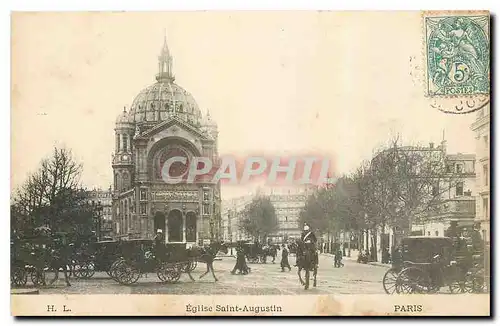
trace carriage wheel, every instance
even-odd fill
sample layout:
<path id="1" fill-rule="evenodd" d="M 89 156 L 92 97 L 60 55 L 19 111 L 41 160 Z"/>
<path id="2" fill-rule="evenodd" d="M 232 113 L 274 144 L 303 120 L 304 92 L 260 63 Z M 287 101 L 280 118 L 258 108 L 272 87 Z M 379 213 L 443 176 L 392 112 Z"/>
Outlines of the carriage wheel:
<path id="1" fill-rule="evenodd" d="M 11 286 L 22 286 L 26 285 L 28 276 L 26 270 L 22 267 L 15 267 L 15 268 L 12 275 L 11 276 Z"/>
<path id="2" fill-rule="evenodd" d="M 123 259 L 117 259 L 117 260 L 113 262 L 109 268 L 109 269 L 108 273 L 112 279 L 118 282 L 116 274 L 118 271 L 118 267 L 123 261 Z"/>
<path id="3" fill-rule="evenodd" d="M 177 282 L 180 278 L 181 274 L 181 270 L 180 267 L 175 264 L 171 263 L 163 263 L 160 267 L 157 272 L 159 279 L 166 283 L 173 283 Z"/>
<path id="4" fill-rule="evenodd" d="M 469 288 L 469 292 L 474 293 L 480 293 L 484 292 L 485 286 L 484 274 L 484 270 L 481 269 L 470 275 L 469 274 L 468 280 Z"/>
<path id="5" fill-rule="evenodd" d="M 122 261 L 122 263 L 117 265 L 116 270 L 117 268 L 116 275 L 117 281 L 121 284 L 125 285 L 129 285 L 135 283 L 139 279 L 140 275 L 140 271 L 134 266 L 124 261 Z"/>
<path id="6" fill-rule="evenodd" d="M 119 259 L 113 263 L 110 269 L 111 278 L 117 282 L 119 282 L 119 279 L 123 277 L 125 277 L 121 275 L 125 272 L 123 271 L 125 267 L 121 265 L 125 265 L 125 261 L 121 259 Z"/>
<path id="7" fill-rule="evenodd" d="M 467 284 L 467 282 L 464 278 L 464 280 L 455 280 L 451 283 L 449 284 L 449 288 L 450 292 L 454 294 L 457 293 L 462 293 L 471 292 L 470 289 L 471 289 L 470 285 L 472 284 Z"/>
<path id="8" fill-rule="evenodd" d="M 398 275 L 398 270 L 394 268 L 391 268 L 384 274 L 383 279 L 383 287 L 386 293 L 389 294 L 393 294 L 397 291 L 396 287 Z"/>
<path id="9" fill-rule="evenodd" d="M 72 275 L 77 279 L 83 278 L 84 266 L 78 262 L 74 262 L 71 269 L 72 271 Z"/>
<path id="10" fill-rule="evenodd" d="M 85 262 L 83 266 L 82 278 L 87 279 L 91 278 L 95 273 L 95 266 L 93 262 Z"/>
<path id="11" fill-rule="evenodd" d="M 429 293 L 433 288 L 430 281 L 428 274 L 420 269 L 412 267 L 410 267 L 402 270 L 398 275 L 396 282 L 396 292 L 399 294 L 420 294 Z"/>
<path id="12" fill-rule="evenodd" d="M 92 262 L 85 262 L 84 264 L 83 262 L 82 274 L 82 278 L 84 279 L 88 279 L 92 277 L 95 274 L 94 265 Z"/>
<path id="13" fill-rule="evenodd" d="M 89 272 L 88 269 L 88 263 L 86 262 L 82 262 L 80 265 L 81 269 L 80 270 L 80 278 L 85 279 L 89 278 L 88 277 Z"/>
<path id="14" fill-rule="evenodd" d="M 45 271 L 37 268 L 35 268 L 31 273 L 31 277 L 30 277 L 32 282 L 35 286 L 42 285 L 45 281 L 45 276 L 46 278 Z"/>

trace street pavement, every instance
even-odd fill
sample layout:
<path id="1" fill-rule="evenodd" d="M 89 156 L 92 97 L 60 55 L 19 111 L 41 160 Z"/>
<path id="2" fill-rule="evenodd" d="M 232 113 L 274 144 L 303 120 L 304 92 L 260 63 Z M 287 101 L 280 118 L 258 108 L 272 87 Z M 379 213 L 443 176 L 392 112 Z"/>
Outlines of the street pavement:
<path id="1" fill-rule="evenodd" d="M 195 282 L 191 282 L 187 274 L 183 274 L 177 284 L 162 284 L 154 272 L 141 277 L 137 283 L 129 286 L 121 285 L 108 277 L 106 273 L 98 272 L 89 280 L 71 279 L 72 286 L 66 287 L 61 273 L 58 282 L 52 286 L 40 289 L 40 294 L 172 294 L 193 295 L 197 294 L 214 295 L 282 295 L 305 294 L 383 294 L 382 278 L 388 267 L 378 266 L 367 264 L 360 264 L 350 259 L 344 259 L 344 268 L 333 268 L 333 257 L 328 255 L 320 255 L 317 282 L 317 287 L 313 289 L 311 280 L 311 288 L 307 291 L 300 285 L 297 273 L 297 268 L 293 267 L 296 257 L 290 257 L 291 271 L 281 272 L 278 256 L 275 265 L 268 260 L 267 264 L 248 264 L 252 269 L 249 275 L 234 275 L 230 273 L 236 261 L 234 257 L 224 257 L 214 262 L 215 273 L 219 281 L 215 282 L 210 272 L 199 280 L 200 275 L 206 271 L 206 265 L 199 262 L 196 269 L 192 272 Z"/>

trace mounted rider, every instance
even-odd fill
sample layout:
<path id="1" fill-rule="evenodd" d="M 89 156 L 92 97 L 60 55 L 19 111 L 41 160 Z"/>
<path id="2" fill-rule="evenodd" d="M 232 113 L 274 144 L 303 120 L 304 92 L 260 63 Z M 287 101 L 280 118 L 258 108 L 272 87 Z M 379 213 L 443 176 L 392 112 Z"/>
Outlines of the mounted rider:
<path id="1" fill-rule="evenodd" d="M 316 248 L 317 240 L 317 239 L 314 233 L 310 228 L 310 227 L 306 222 L 304 225 L 303 231 L 301 235 L 301 241 L 303 245 L 304 246 L 302 250 L 306 250 L 306 247 L 310 246 L 314 248 L 314 254 L 316 266 L 318 263 L 318 256 Z M 296 258 L 299 259 L 299 257 Z"/>
<path id="2" fill-rule="evenodd" d="M 306 241 L 309 241 L 315 245 L 316 245 L 317 241 L 317 239 L 313 231 L 309 229 L 311 228 L 310 227 L 306 222 L 304 225 L 303 231 L 301 235 L 301 238 L 302 242 L 306 243 Z"/>

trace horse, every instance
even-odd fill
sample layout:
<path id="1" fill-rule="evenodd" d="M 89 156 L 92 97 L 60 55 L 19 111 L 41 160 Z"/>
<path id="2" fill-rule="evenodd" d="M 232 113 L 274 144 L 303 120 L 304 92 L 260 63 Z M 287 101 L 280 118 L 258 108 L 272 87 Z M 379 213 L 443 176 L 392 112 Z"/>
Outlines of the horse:
<path id="1" fill-rule="evenodd" d="M 316 287 L 317 281 L 318 257 L 315 245 L 307 240 L 305 243 L 300 243 L 297 247 L 297 258 L 296 265 L 298 269 L 297 275 L 298 274 L 301 285 L 304 285 L 305 290 L 309 289 L 309 284 L 310 272 L 313 271 L 313 286 Z M 301 276 L 301 271 L 305 269 L 305 282 Z"/>
<path id="2" fill-rule="evenodd" d="M 67 248 L 63 248 L 61 244 L 41 249 L 35 249 L 31 254 L 37 257 L 32 276 L 32 282 L 38 285 L 46 286 L 46 273 L 52 271 L 54 272 L 54 278 L 50 281 L 48 285 L 54 284 L 59 279 L 59 271 L 62 270 L 64 274 L 64 279 L 67 286 L 71 286 L 69 281 L 71 274 L 71 255 L 72 247 Z"/>
<path id="3" fill-rule="evenodd" d="M 211 245 L 204 247 L 200 247 L 196 246 L 189 249 L 189 257 L 195 261 L 198 262 L 206 263 L 207 269 L 199 278 L 201 278 L 211 271 L 213 277 L 216 283 L 218 280 L 214 271 L 213 263 L 218 252 L 226 254 L 228 253 L 228 246 L 225 242 L 216 241 L 209 244 Z M 189 268 L 187 268 L 186 272 L 192 281 L 194 281 Z"/>
<path id="4" fill-rule="evenodd" d="M 274 265 L 277 254 L 277 247 L 278 246 L 274 245 L 263 246 L 262 251 L 263 260 L 265 263 L 267 256 L 273 257 L 272 262 Z"/>

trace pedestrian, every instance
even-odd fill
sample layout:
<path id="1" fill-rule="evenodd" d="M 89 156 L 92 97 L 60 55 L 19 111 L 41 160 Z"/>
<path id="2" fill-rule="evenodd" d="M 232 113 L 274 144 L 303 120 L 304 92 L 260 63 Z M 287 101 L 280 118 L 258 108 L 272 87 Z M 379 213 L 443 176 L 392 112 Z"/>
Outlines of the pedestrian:
<path id="1" fill-rule="evenodd" d="M 344 266 L 344 264 L 342 262 L 343 253 L 339 246 L 336 251 L 335 253 L 334 260 L 334 267 L 339 268 Z"/>
<path id="2" fill-rule="evenodd" d="M 288 261 L 288 250 L 285 244 L 283 244 L 282 247 L 282 251 L 281 268 L 283 273 L 285 270 L 285 268 L 288 268 L 290 272 L 291 270 L 291 268 Z"/>
<path id="3" fill-rule="evenodd" d="M 389 262 L 389 250 L 386 246 L 383 250 L 382 255 L 382 263 L 384 264 L 388 264 Z"/>
<path id="4" fill-rule="evenodd" d="M 230 273 L 234 275 L 238 270 L 240 274 L 244 274 L 245 275 L 249 273 L 251 269 L 247 266 L 246 262 L 245 251 L 243 247 L 240 242 L 237 247 L 236 249 L 237 253 L 237 257 L 235 265 L 232 271 Z"/>

